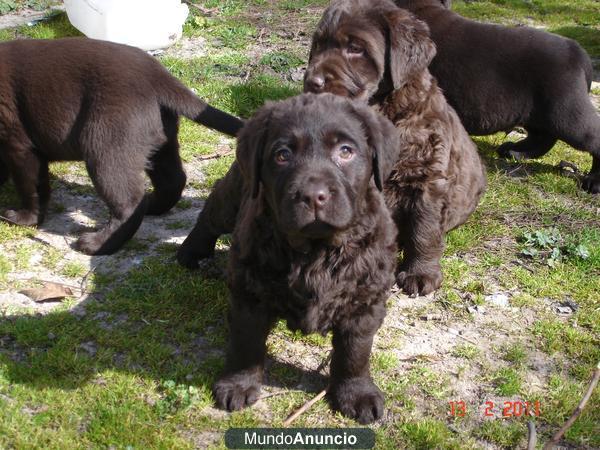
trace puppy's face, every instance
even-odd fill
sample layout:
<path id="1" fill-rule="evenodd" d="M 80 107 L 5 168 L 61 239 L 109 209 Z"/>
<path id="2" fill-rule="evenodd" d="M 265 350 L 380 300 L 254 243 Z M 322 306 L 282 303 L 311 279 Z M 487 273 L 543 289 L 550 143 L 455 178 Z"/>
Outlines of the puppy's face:
<path id="1" fill-rule="evenodd" d="M 304 79 L 304 91 L 316 93 L 326 92 L 366 101 L 377 94 L 384 94 L 403 86 L 410 77 L 425 70 L 435 55 L 435 47 L 430 39 L 427 26 L 406 11 L 398 8 L 391 0 L 336 0 L 326 9 L 313 37 L 308 67 Z"/>
<path id="2" fill-rule="evenodd" d="M 254 197 L 261 195 L 277 228 L 292 242 L 311 240 L 328 240 L 351 226 L 360 212 L 369 186 L 381 187 L 381 179 L 388 176 L 391 169 L 393 149 L 380 150 L 389 134 L 388 143 L 397 148 L 394 126 L 386 119 L 379 116 L 369 108 L 332 95 L 317 96 L 306 94 L 285 101 L 267 104 L 248 122 L 240 134 L 238 143 L 237 158 L 248 189 L 251 189 Z"/>

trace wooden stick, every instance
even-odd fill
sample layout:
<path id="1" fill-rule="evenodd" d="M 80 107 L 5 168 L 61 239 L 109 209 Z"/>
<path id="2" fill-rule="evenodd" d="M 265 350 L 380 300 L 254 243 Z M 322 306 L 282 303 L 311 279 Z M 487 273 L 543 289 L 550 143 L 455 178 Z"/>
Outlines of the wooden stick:
<path id="1" fill-rule="evenodd" d="M 286 427 L 290 425 L 294 420 L 307 410 L 314 404 L 321 399 L 326 395 L 327 391 L 326 388 L 320 392 L 312 399 L 307 402 L 301 407 L 297 410 L 288 416 L 284 422 L 283 421 L 283 426 Z"/>
<path id="2" fill-rule="evenodd" d="M 527 425 L 528 429 L 528 443 L 527 450 L 535 450 L 536 445 L 537 441 L 537 436 L 535 424 L 532 420 L 530 420 Z"/>
<path id="3" fill-rule="evenodd" d="M 205 8 L 201 6 L 196 4 L 189 0 L 183 0 L 186 4 L 198 10 L 203 14 L 207 15 L 211 15 L 217 11 L 217 8 Z"/>
<path id="4" fill-rule="evenodd" d="M 446 327 L 446 331 L 451 334 L 460 338 L 476 346 L 480 345 L 479 344 L 473 340 L 464 336 L 463 336 L 457 332 L 450 331 L 450 327 Z"/>
<path id="5" fill-rule="evenodd" d="M 581 413 L 589 400 L 600 378 L 600 362 L 598 362 L 591 381 L 585 394 L 569 419 L 565 423 L 558 432 L 555 433 L 551 440 L 544 445 L 543 450 L 551 450 L 559 441 L 566 432 L 572 425 Z"/>
<path id="6" fill-rule="evenodd" d="M 333 352 L 333 348 L 328 354 L 324 360 L 320 363 L 316 370 L 317 373 L 319 373 L 324 370 L 331 360 Z"/>
<path id="7" fill-rule="evenodd" d="M 228 150 L 230 151 L 212 153 L 212 154 L 202 156 L 202 155 L 197 158 L 201 161 L 204 161 L 212 159 L 216 159 L 234 154 L 234 150 Z"/>

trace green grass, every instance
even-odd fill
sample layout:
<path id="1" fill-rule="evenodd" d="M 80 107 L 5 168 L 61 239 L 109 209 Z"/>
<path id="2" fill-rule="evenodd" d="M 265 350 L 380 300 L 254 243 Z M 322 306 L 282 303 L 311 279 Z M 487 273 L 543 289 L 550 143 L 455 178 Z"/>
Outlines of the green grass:
<path id="1" fill-rule="evenodd" d="M 229 238 L 219 240 L 217 259 L 196 273 L 181 269 L 174 260 L 176 246 L 159 235 L 133 238 L 119 255 L 82 260 L 71 258 L 69 246 L 58 248 L 35 241 L 36 229 L 16 227 L 0 222 L 0 295 L 23 288 L 24 282 L 14 277 L 30 271 L 35 278 L 61 277 L 76 285 L 85 278 L 88 295 L 83 313 L 72 314 L 73 297 L 43 315 L 19 306 L 0 307 L 0 448 L 223 448 L 222 433 L 231 426 L 276 426 L 325 386 L 328 380 L 312 371 L 328 354 L 331 336 L 293 334 L 279 321 L 268 341 L 269 355 L 266 393 L 282 389 L 253 408 L 232 414 L 214 412 L 210 387 L 223 367 L 227 333 L 226 317 L 228 292 L 224 278 Z M 561 159 L 572 161 L 584 172 L 591 167 L 590 156 L 560 143 L 542 159 L 521 163 L 497 159 L 494 148 L 504 140 L 503 133 L 474 139 L 488 168 L 488 189 L 477 211 L 465 225 L 449 233 L 443 260 L 444 283 L 431 302 L 419 299 L 416 307 L 403 309 L 402 300 L 390 299 L 390 315 L 376 341 L 371 363 L 375 383 L 386 393 L 387 420 L 375 426 L 378 449 L 457 449 L 523 446 L 526 432 L 523 419 L 483 418 L 473 402 L 465 418 L 448 417 L 448 400 L 461 400 L 460 385 L 472 383 L 479 399 L 510 398 L 541 402 L 542 415 L 535 419 L 542 444 L 570 415 L 583 394 L 600 354 L 600 200 L 579 190 L 575 182 L 554 169 Z M 326 0 L 195 1 L 214 12 L 204 16 L 193 8 L 184 28 L 185 37 L 201 39 L 206 45 L 195 57 L 160 56 L 166 68 L 213 105 L 246 118 L 267 101 L 282 99 L 301 92 L 301 82 L 289 82 L 289 72 L 306 64 L 309 37 Z M 529 23 L 577 40 L 593 57 L 600 58 L 600 10 L 594 0 L 486 0 L 471 2 L 455 0 L 454 9 L 467 17 L 506 24 Z M 180 128 L 181 156 L 199 174 L 188 183 L 205 195 L 233 162 L 234 141 L 183 119 Z M 586 259 L 568 254 L 553 266 L 522 254 L 524 233 L 557 229 L 566 245 L 584 245 L 590 254 Z M 600 447 L 600 394 L 596 392 L 561 444 L 571 447 Z M 96 197 L 82 164 L 63 163 L 51 165 L 53 189 Z M 34 26 L 0 31 L 0 40 L 19 38 L 55 38 L 78 35 L 62 13 Z M 326 401 L 319 402 L 297 420 L 296 426 L 357 426 L 355 422 L 331 412 Z M 192 216 L 152 218 L 173 235 L 183 236 L 192 225 L 199 199 L 188 197 L 179 202 L 174 212 L 193 212 Z M 426 352 L 407 359 L 403 353 L 420 344 L 410 332 L 418 329 L 438 338 L 434 356 Z M 491 341 L 491 350 L 445 333 L 445 325 L 459 328 L 480 325 L 478 339 Z M 510 310 L 496 310 L 484 299 L 497 291 L 510 296 Z M 12 182 L 0 187 L 0 206 L 19 204 Z M 51 202 L 51 217 L 68 216 L 70 205 L 56 195 Z M 578 306 L 572 315 L 558 316 L 553 307 L 568 299 Z M 295 42 L 287 33 L 304 30 L 305 41 Z M 420 314 L 441 314 L 441 321 L 421 321 Z M 484 307 L 485 313 L 468 313 L 467 306 Z M 54 231 L 71 237 L 76 228 Z M 546 372 L 536 371 L 539 360 L 546 362 Z M 227 153 L 224 157 L 200 160 L 216 153 Z M 499 320 L 481 325 L 495 314 Z M 517 330 L 510 326 L 515 320 L 522 326 Z"/>
<path id="2" fill-rule="evenodd" d="M 517 395 L 521 392 L 522 386 L 522 378 L 518 371 L 512 368 L 503 368 L 494 373 L 492 380 L 493 384 L 494 384 L 496 393 L 501 396 L 508 397 Z"/>
<path id="3" fill-rule="evenodd" d="M 15 12 L 24 8 L 28 8 L 36 10 L 43 10 L 56 5 L 61 2 L 57 0 L 0 0 L 0 14 L 5 14 Z"/>
<path id="4" fill-rule="evenodd" d="M 475 346 L 471 344 L 460 344 L 455 347 L 452 351 L 452 355 L 456 357 L 463 358 L 468 359 L 466 360 L 471 360 L 475 358 L 480 354 L 480 350 Z"/>
<path id="5" fill-rule="evenodd" d="M 516 422 L 486 421 L 476 433 L 480 437 L 499 446 L 500 448 L 507 449 L 513 449 L 520 445 L 526 435 L 526 428 L 523 424 Z"/>

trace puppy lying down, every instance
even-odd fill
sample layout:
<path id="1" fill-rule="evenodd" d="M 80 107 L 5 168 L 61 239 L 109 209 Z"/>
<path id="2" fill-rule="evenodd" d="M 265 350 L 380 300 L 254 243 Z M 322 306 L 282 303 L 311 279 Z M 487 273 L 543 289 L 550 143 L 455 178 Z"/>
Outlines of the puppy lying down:
<path id="1" fill-rule="evenodd" d="M 333 352 L 328 396 L 332 407 L 365 424 L 382 417 L 383 395 L 370 378 L 369 359 L 373 338 L 385 316 L 385 302 L 392 284 L 396 255 L 396 230 L 382 195 L 382 181 L 388 177 L 398 148 L 393 124 L 367 107 L 337 96 L 306 94 L 264 106 L 247 123 L 238 136 L 237 162 L 226 181 L 241 187 L 241 205 L 233 233 L 228 272 L 228 282 L 230 290 L 229 339 L 225 372 L 213 387 L 217 406 L 230 410 L 238 410 L 255 402 L 258 398 L 263 372 L 266 338 L 278 318 L 286 319 L 289 328 L 307 333 L 333 331 Z M 223 187 L 222 183 L 216 185 L 213 193 Z"/>
<path id="2" fill-rule="evenodd" d="M 186 180 L 178 152 L 178 116 L 183 115 L 197 122 L 233 136 L 242 125 L 240 120 L 206 104 L 175 78 L 155 59 L 139 49 L 123 45 L 81 38 L 53 40 L 19 40 L 0 44 L 0 184 L 12 176 L 22 204 L 20 209 L 10 209 L 2 213 L 11 222 L 22 225 L 37 225 L 42 223 L 48 205 L 50 193 L 48 163 L 52 161 L 83 161 L 98 193 L 108 206 L 110 213 L 109 223 L 97 232 L 83 234 L 76 243 L 77 248 L 86 254 L 107 254 L 118 250 L 137 230 L 145 214 L 161 214 L 169 210 L 179 199 Z M 146 199 L 144 193 L 144 170 L 151 180 L 154 190 Z"/>

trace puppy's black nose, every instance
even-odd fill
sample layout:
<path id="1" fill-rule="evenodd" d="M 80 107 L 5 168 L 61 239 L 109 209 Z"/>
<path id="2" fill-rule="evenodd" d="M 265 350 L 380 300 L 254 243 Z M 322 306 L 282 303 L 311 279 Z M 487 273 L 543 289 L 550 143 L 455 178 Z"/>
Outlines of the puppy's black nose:
<path id="1" fill-rule="evenodd" d="M 316 92 L 320 91 L 324 88 L 325 84 L 325 79 L 323 76 L 319 75 L 312 75 L 306 79 L 306 84 L 308 88 L 309 91 Z"/>
<path id="2" fill-rule="evenodd" d="M 301 194 L 301 200 L 310 207 L 315 210 L 322 209 L 328 202 L 330 198 L 330 192 L 326 185 L 317 183 L 307 185 L 302 191 Z"/>

